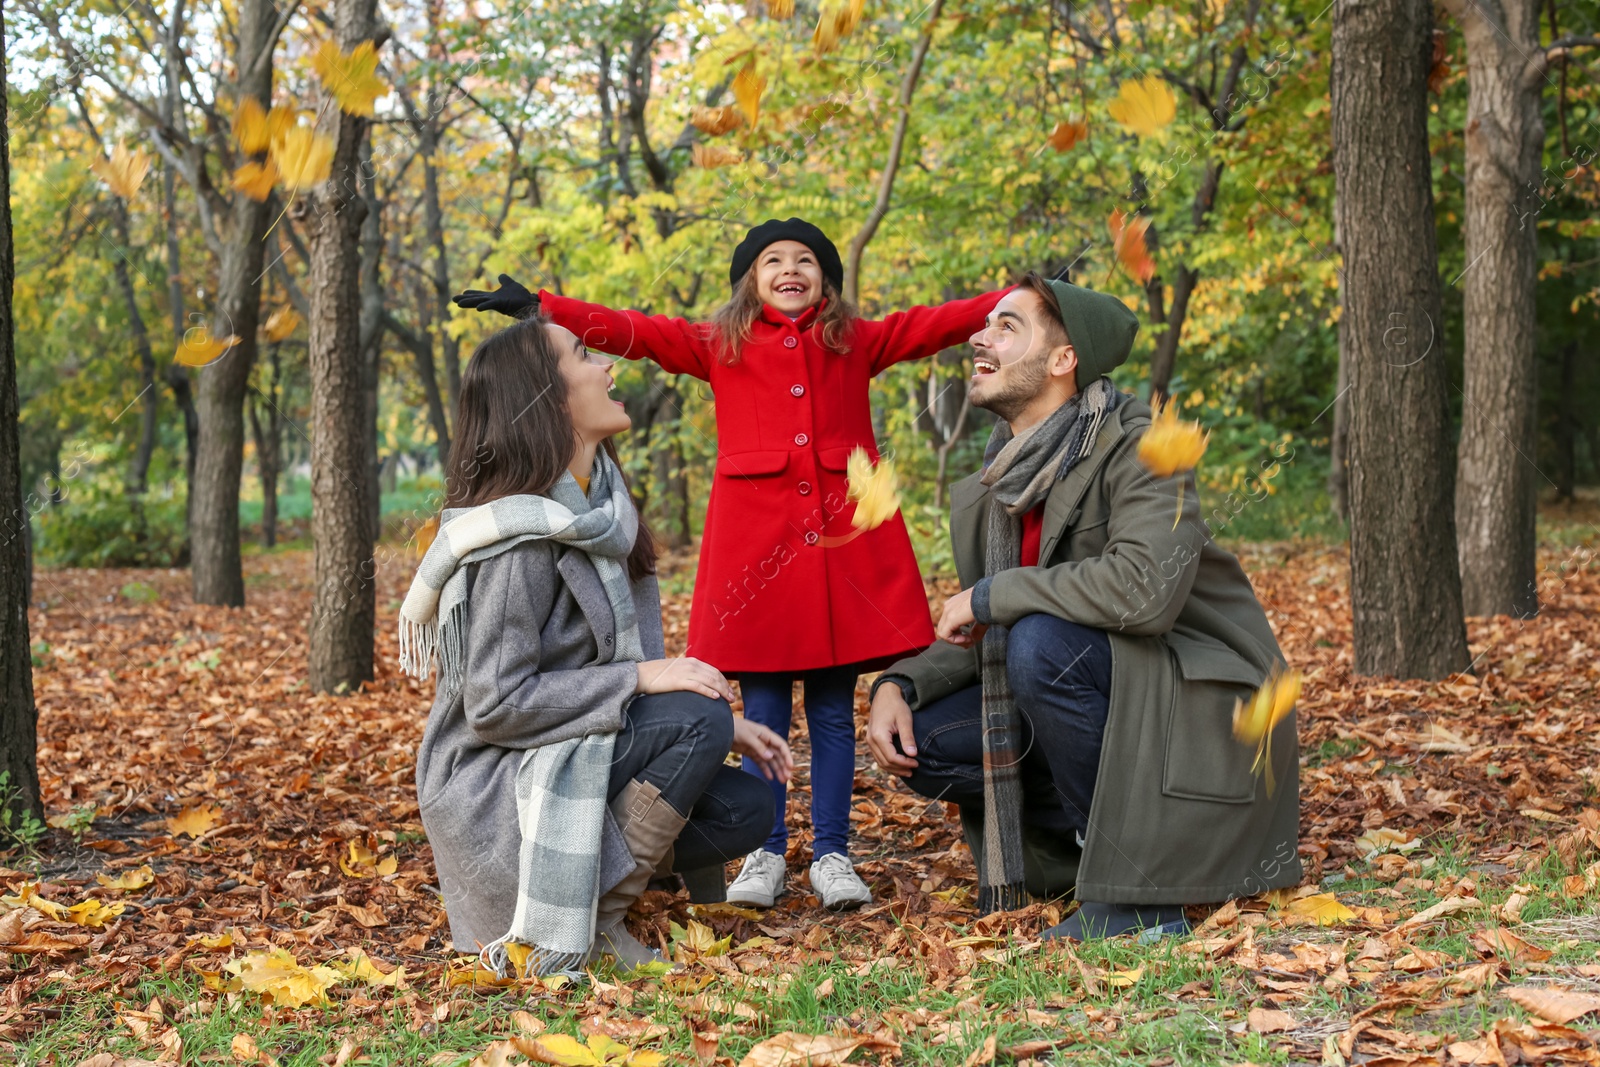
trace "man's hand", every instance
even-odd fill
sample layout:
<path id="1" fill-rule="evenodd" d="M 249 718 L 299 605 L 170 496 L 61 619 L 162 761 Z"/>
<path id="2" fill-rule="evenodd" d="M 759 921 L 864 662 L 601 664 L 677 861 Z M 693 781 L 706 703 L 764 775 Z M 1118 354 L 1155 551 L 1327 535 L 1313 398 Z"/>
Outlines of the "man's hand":
<path id="1" fill-rule="evenodd" d="M 917 748 L 914 737 L 912 712 L 900 687 L 895 684 L 885 684 L 878 687 L 872 702 L 867 729 L 867 741 L 874 759 L 882 769 L 898 776 L 907 777 L 917 768 Z M 897 737 L 904 752 L 897 750 L 895 743 Z"/>
<path id="2" fill-rule="evenodd" d="M 494 291 L 467 290 L 453 298 L 454 304 L 465 309 L 474 309 L 482 312 L 493 311 L 515 318 L 521 319 L 538 310 L 539 302 L 537 296 L 503 272 L 498 278 L 500 288 Z"/>
<path id="3" fill-rule="evenodd" d="M 937 636 L 942 640 L 962 648 L 971 647 L 981 639 L 987 625 L 977 623 L 971 607 L 972 591 L 970 587 L 951 597 L 944 603 L 936 630 Z"/>

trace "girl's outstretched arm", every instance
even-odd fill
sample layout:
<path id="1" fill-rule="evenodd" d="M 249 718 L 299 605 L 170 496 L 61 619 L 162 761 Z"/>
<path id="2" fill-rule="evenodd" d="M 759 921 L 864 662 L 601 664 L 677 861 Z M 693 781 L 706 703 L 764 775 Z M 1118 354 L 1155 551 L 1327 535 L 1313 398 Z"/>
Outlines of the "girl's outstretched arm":
<path id="1" fill-rule="evenodd" d="M 588 347 L 616 356 L 632 359 L 650 359 L 668 372 L 688 374 L 707 381 L 714 358 L 710 326 L 691 323 L 684 318 L 617 310 L 540 290 L 538 297 L 540 308 L 550 320 L 572 331 Z"/>
<path id="2" fill-rule="evenodd" d="M 927 357 L 945 349 L 964 343 L 985 324 L 986 317 L 1006 292 L 1009 288 L 986 293 L 976 297 L 951 301 L 937 306 L 917 306 L 891 314 L 876 322 L 863 322 L 856 335 L 865 345 L 872 359 L 871 371 L 874 375 L 899 362 Z"/>

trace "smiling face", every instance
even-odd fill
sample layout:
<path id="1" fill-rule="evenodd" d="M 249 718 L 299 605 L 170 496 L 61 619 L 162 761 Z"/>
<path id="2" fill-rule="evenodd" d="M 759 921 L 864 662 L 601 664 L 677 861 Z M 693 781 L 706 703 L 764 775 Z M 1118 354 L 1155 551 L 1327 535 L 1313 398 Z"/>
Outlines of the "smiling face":
<path id="1" fill-rule="evenodd" d="M 1076 355 L 1059 322 L 1052 317 L 1037 294 L 1021 287 L 1006 294 L 987 317 L 985 327 L 969 339 L 974 349 L 974 371 L 969 388 L 972 404 L 990 410 L 1018 429 L 1034 422 L 1060 405 L 1075 392 Z"/>
<path id="2" fill-rule="evenodd" d="M 588 350 L 574 333 L 560 326 L 548 323 L 544 328 L 551 345 L 560 355 L 559 369 L 567 387 L 567 407 L 574 431 L 581 443 L 594 445 L 631 427 L 631 420 L 620 401 L 610 395 L 615 386 L 611 371 L 615 361 L 605 355 Z"/>
<path id="3" fill-rule="evenodd" d="M 823 275 L 815 254 L 803 243 L 782 239 L 767 246 L 758 255 L 754 269 L 758 297 L 766 304 L 787 314 L 794 315 L 821 302 L 823 298 Z"/>

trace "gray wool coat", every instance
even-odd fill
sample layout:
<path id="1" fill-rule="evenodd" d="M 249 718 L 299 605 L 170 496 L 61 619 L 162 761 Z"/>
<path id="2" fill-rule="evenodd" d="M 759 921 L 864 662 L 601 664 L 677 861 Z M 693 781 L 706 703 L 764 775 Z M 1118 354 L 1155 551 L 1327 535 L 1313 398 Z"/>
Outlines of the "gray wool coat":
<path id="1" fill-rule="evenodd" d="M 516 772 L 526 749 L 594 733 L 619 730 L 638 681 L 634 662 L 607 663 L 616 636 L 613 615 L 597 572 L 584 552 L 547 540 L 531 540 L 472 565 L 465 623 L 465 671 L 459 694 L 449 702 L 436 695 L 417 757 L 416 778 L 421 818 L 431 845 L 455 949 L 469 953 L 506 934 L 516 904 L 520 834 L 515 795 Z M 642 648 L 647 659 L 664 657 L 658 587 L 653 575 L 632 585 Z M 609 812 L 602 844 L 601 892 L 615 884 L 632 868 L 632 859 Z"/>

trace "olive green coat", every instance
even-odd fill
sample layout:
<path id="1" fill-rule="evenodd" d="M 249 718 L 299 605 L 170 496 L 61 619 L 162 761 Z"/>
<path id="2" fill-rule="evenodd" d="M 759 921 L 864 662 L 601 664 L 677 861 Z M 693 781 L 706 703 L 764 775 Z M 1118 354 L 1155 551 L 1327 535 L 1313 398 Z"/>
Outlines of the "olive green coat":
<path id="1" fill-rule="evenodd" d="M 1272 734 L 1275 795 L 1251 771 L 1255 749 L 1232 738 L 1234 702 L 1256 688 L 1283 659 L 1265 614 L 1236 558 L 1213 542 L 1201 517 L 1194 476 L 1154 479 L 1137 459 L 1138 442 L 1151 421 L 1147 404 L 1127 397 L 1108 419 L 1091 453 L 1052 489 L 1045 503 L 1039 566 L 1009 569 L 990 580 L 987 621 L 1007 626 L 1038 612 L 1108 631 L 1113 655 L 1111 699 L 1090 823 L 1078 872 L 1079 899 L 1132 904 L 1194 904 L 1226 900 L 1299 883 L 1297 734 L 1292 713 Z M 886 671 L 914 682 L 914 709 L 980 682 L 976 651 L 940 642 Z M 989 492 L 975 473 L 952 487 L 951 536 L 961 586 L 967 589 L 983 577 Z M 1182 518 L 1175 528 L 1180 480 L 1183 486 Z"/>

